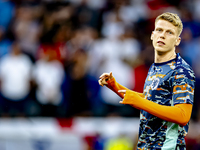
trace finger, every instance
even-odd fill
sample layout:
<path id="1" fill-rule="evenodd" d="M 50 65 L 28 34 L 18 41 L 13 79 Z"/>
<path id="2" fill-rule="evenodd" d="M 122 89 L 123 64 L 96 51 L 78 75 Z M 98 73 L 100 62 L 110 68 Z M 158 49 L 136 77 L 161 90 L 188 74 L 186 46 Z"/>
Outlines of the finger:
<path id="1" fill-rule="evenodd" d="M 112 70 L 110 73 L 110 77 L 112 77 Z"/>
<path id="2" fill-rule="evenodd" d="M 105 78 L 103 77 L 110 78 L 112 77 L 112 71 L 109 73 L 104 73 L 98 78 Z"/>
<path id="3" fill-rule="evenodd" d="M 108 84 L 105 79 L 105 78 L 101 79 L 100 78 L 99 83 L 102 87 L 103 86 Z"/>
<path id="4" fill-rule="evenodd" d="M 99 80 L 99 84 L 102 86 L 104 86 L 103 82 L 101 81 L 103 80 Z"/>
<path id="5" fill-rule="evenodd" d="M 119 93 L 123 93 L 126 94 L 126 90 L 118 90 Z"/>
<path id="6" fill-rule="evenodd" d="M 98 80 L 100 86 L 101 84 L 102 88 L 104 86 L 101 81 L 102 80 Z"/>
<path id="7" fill-rule="evenodd" d="M 126 90 L 118 90 L 118 92 L 123 94 L 123 96 L 124 98 L 126 94 Z"/>
<path id="8" fill-rule="evenodd" d="M 99 78 L 101 79 L 102 78 L 109 77 L 109 74 L 107 73 L 103 73 Z"/>
<path id="9" fill-rule="evenodd" d="M 120 104 L 124 104 L 123 101 L 119 101 Z"/>
<path id="10" fill-rule="evenodd" d="M 109 83 L 107 83 L 105 78 L 101 79 L 101 81 L 103 85 L 107 85 Z"/>

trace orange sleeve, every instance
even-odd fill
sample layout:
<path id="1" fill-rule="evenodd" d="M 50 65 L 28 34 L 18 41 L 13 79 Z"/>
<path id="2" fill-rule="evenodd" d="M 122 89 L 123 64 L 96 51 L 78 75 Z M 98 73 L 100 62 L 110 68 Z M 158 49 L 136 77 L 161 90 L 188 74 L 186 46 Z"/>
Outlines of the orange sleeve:
<path id="1" fill-rule="evenodd" d="M 185 104 L 187 103 L 182 104 L 178 104 L 174 106 L 166 106 L 155 103 L 139 96 L 136 92 L 129 90 L 127 90 L 124 98 L 122 102 L 119 103 L 125 104 L 129 104 L 138 109 L 141 109 L 148 112 L 153 115 L 158 117 L 166 121 L 173 122 L 182 126 L 186 125 L 189 121 L 191 116 L 192 110 L 192 104 Z"/>
<path id="2" fill-rule="evenodd" d="M 116 82 L 115 78 L 114 77 L 106 82 L 108 83 L 106 86 L 118 95 L 122 98 L 124 98 L 124 94 L 123 93 L 119 93 L 118 90 L 129 90 L 129 89 L 123 86 Z M 141 93 L 135 92 L 142 97 L 144 97 L 143 93 Z"/>

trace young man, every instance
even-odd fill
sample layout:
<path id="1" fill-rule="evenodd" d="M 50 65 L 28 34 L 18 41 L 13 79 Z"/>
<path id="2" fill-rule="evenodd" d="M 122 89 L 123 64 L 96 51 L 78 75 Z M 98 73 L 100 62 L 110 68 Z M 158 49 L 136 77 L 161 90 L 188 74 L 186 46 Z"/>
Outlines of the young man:
<path id="1" fill-rule="evenodd" d="M 189 65 L 182 59 L 180 55 L 175 53 L 175 49 L 179 44 L 181 40 L 180 36 L 183 26 L 181 20 L 176 14 L 170 13 L 163 13 L 155 19 L 155 28 L 152 33 L 151 38 L 155 52 L 154 62 L 150 68 L 145 83 L 143 93 L 138 93 L 130 90 L 117 83 L 111 73 L 103 73 L 100 77 L 99 83 L 102 87 L 105 85 L 119 95 L 123 100 L 119 102 L 122 104 L 128 104 L 136 108 L 141 110 L 139 136 L 137 148 L 139 150 L 150 150 L 154 149 L 171 150 L 186 150 L 185 140 L 184 139 L 188 131 L 189 122 L 191 115 L 193 102 L 195 78 L 193 71 Z"/>

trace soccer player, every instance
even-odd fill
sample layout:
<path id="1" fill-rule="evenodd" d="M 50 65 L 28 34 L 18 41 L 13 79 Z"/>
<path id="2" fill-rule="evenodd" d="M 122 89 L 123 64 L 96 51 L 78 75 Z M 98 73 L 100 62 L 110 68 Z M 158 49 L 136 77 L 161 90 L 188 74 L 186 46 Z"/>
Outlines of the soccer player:
<path id="1" fill-rule="evenodd" d="M 158 16 L 155 21 L 155 28 L 151 35 L 151 38 L 154 49 L 154 61 L 149 70 L 145 83 L 143 93 L 138 93 L 130 90 L 116 82 L 115 78 L 113 77 L 112 73 L 104 73 L 100 76 L 99 83 L 102 87 L 105 85 L 119 95 L 123 100 L 119 102 L 122 104 L 128 104 L 140 110 L 140 120 L 139 137 L 137 147 L 138 150 L 160 150 L 158 149 L 167 150 L 186 150 L 186 145 L 184 139 L 188 131 L 189 120 L 190 120 L 192 109 L 194 94 L 195 78 L 194 73 L 190 66 L 182 59 L 180 55 L 175 53 L 175 48 L 179 45 L 181 40 L 180 35 L 183 28 L 182 22 L 177 14 L 167 12 Z"/>

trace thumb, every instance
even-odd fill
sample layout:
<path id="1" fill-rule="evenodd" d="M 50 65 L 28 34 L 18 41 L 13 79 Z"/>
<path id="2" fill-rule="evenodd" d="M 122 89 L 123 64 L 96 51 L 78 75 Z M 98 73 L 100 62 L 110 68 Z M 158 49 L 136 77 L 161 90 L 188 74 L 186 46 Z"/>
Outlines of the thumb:
<path id="1" fill-rule="evenodd" d="M 112 78 L 112 72 L 111 70 L 110 75 Z"/>
<path id="2" fill-rule="evenodd" d="M 109 75 L 109 78 L 112 79 L 113 77 L 112 70 Z"/>

